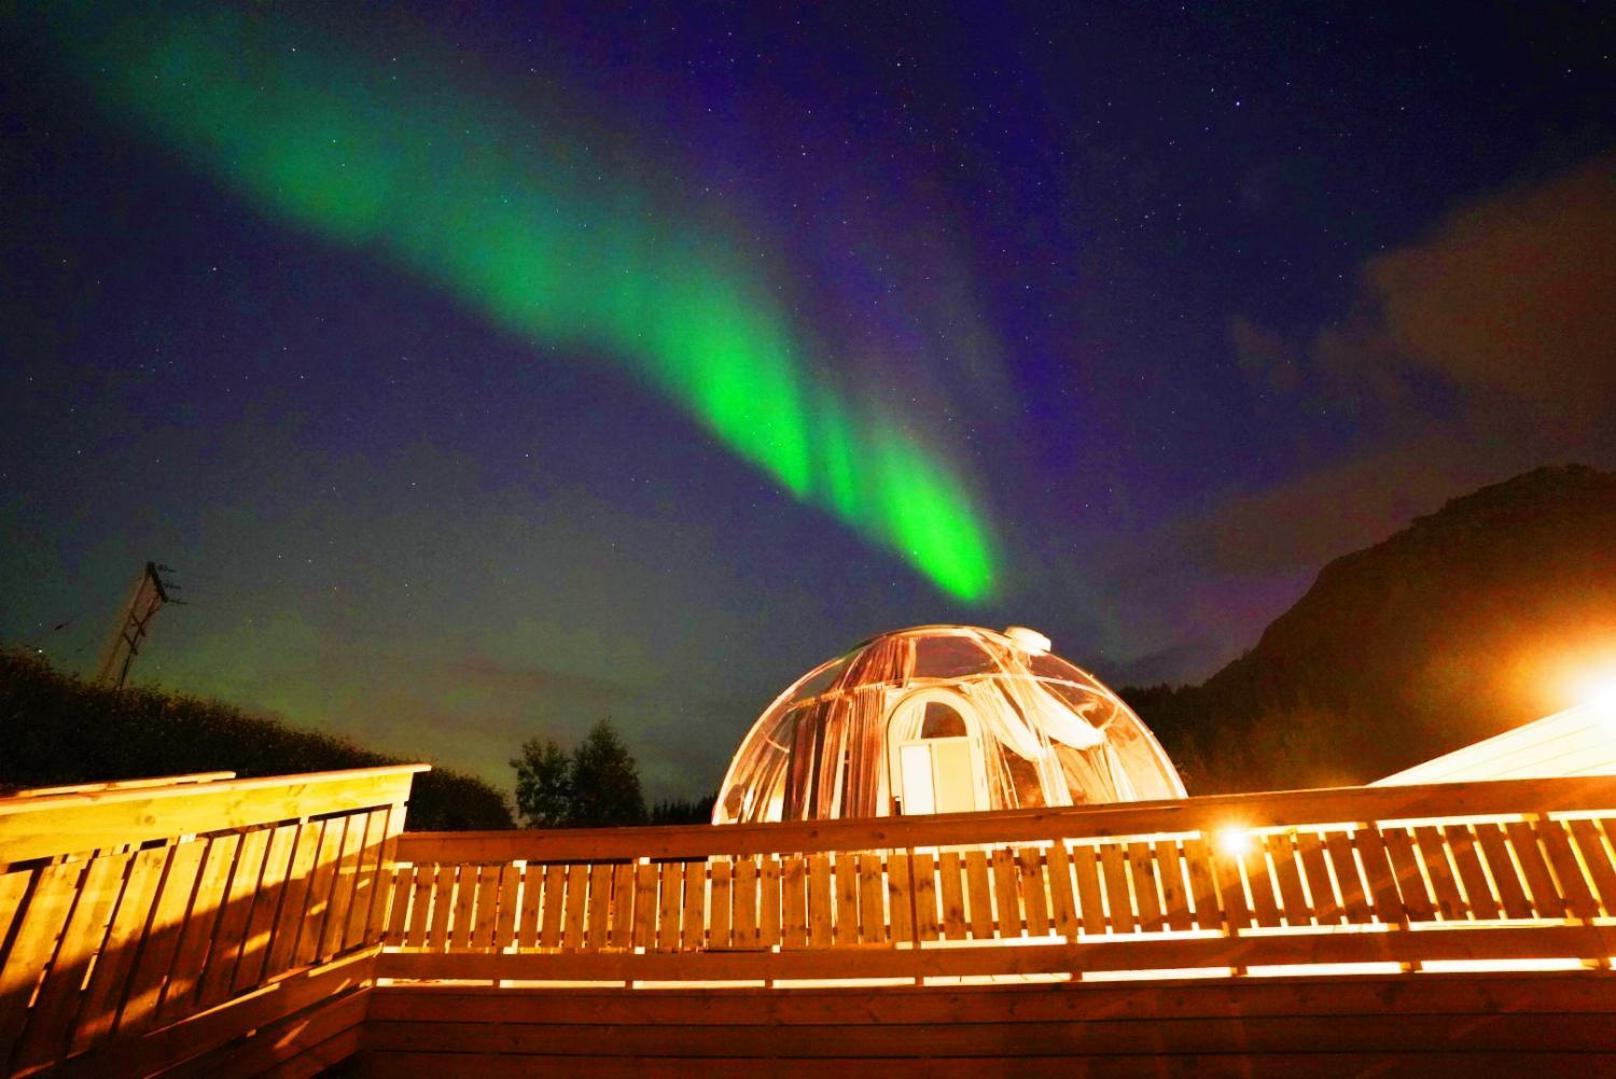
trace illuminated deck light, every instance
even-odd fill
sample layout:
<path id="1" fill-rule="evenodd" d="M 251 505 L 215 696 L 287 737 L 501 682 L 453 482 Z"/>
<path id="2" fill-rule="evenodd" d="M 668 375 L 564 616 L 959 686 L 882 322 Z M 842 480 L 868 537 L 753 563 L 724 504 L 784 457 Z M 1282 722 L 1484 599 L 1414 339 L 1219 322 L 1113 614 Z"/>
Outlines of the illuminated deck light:
<path id="1" fill-rule="evenodd" d="M 1255 846 L 1255 839 L 1249 830 L 1238 826 L 1226 826 L 1217 830 L 1214 837 L 1214 842 L 1218 851 L 1230 859 L 1239 860 L 1251 853 Z"/>

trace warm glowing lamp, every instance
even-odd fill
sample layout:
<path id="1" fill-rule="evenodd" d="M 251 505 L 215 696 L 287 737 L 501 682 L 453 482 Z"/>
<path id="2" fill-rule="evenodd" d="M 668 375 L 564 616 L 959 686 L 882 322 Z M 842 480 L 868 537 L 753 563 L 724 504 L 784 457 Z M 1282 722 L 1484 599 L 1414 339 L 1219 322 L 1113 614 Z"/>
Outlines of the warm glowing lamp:
<path id="1" fill-rule="evenodd" d="M 1586 710 L 1600 727 L 1608 729 L 1616 736 L 1616 669 L 1607 667 L 1572 680 L 1570 688 L 1572 696 L 1579 702 L 1577 710 Z"/>
<path id="2" fill-rule="evenodd" d="M 1573 656 L 1564 656 L 1558 667 L 1558 677 L 1554 678 L 1569 707 L 1589 707 L 1603 714 L 1616 715 L 1616 649 L 1607 647 Z"/>
<path id="3" fill-rule="evenodd" d="M 1587 705 L 1605 716 L 1616 717 L 1616 675 L 1601 683 L 1595 684 L 1586 701 Z"/>
<path id="4" fill-rule="evenodd" d="M 1216 831 L 1214 841 L 1217 850 L 1230 859 L 1242 859 L 1254 849 L 1254 837 L 1247 829 L 1236 826 L 1225 826 Z"/>

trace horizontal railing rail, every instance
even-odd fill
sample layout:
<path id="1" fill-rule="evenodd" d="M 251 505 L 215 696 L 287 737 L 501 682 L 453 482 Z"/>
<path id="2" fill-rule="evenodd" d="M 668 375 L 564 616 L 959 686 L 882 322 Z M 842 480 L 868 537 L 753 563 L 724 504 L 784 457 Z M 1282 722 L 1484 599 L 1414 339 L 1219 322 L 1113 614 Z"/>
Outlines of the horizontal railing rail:
<path id="1" fill-rule="evenodd" d="M 1607 965 L 1616 945 L 1616 776 L 1285 792 L 1084 808 L 765 825 L 494 833 L 418 833 L 401 837 L 390 882 L 379 976 L 397 980 L 600 981 L 630 982 L 1096 975 L 1192 968 L 1237 974 L 1267 966 L 1552 961 Z"/>
<path id="2" fill-rule="evenodd" d="M 392 860 L 413 775 L 426 766 L 416 765 L 242 780 L 213 774 L 75 788 L 0 800 L 0 1074 L 24 1075 L 75 1060 L 87 1071 L 150 1072 L 208 1048 L 201 1031 L 216 1039 L 244 1034 L 302 996 L 292 991 L 265 1001 L 266 989 L 341 961 L 343 970 L 310 982 L 324 989 L 354 984 L 353 958 L 375 952 L 380 936 L 373 907 L 387 898 L 378 884 Z M 216 1014 L 200 1027 L 192 1019 L 249 996 L 258 999 L 238 1030 Z"/>
<path id="3" fill-rule="evenodd" d="M 170 776 L 94 782 L 48 787 L 19 789 L 5 796 L 15 798 L 96 793 L 108 791 L 175 786 L 191 783 L 208 783 L 236 778 L 236 773 L 231 770 Z"/>

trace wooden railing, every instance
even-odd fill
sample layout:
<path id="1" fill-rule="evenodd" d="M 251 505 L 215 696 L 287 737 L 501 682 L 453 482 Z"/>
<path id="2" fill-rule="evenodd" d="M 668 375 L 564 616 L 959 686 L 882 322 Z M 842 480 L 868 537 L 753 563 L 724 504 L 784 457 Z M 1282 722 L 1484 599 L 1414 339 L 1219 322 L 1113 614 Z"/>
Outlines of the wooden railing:
<path id="1" fill-rule="evenodd" d="M 0 1074 L 24 1075 L 64 1063 L 88 1073 L 145 1073 L 201 1054 L 369 979 L 386 892 L 375 884 L 392 858 L 415 765 L 249 780 L 230 779 L 227 773 L 29 792 L 0 801 Z"/>
<path id="2" fill-rule="evenodd" d="M 1565 962 L 1609 966 L 1616 939 L 1616 777 L 1290 792 L 1078 809 L 774 825 L 497 833 L 417 833 L 401 837 L 384 907 L 386 946 L 376 974 L 395 980 L 682 982 L 892 978 L 922 980 L 988 976 L 1102 977 L 1188 969 L 1235 975 L 1270 966 L 1317 970 L 1320 964 L 1379 964 L 1393 970 L 1471 963 Z"/>
<path id="3" fill-rule="evenodd" d="M 57 1066 L 84 1074 L 151 1074 L 180 1064 L 197 1073 L 252 1073 L 277 1065 L 306 1073 L 361 1050 L 371 1003 L 435 982 L 787 985 L 798 981 L 1141 978 L 1188 971 L 1237 978 L 1266 971 L 1433 970 L 1466 965 L 1608 967 L 1616 948 L 1616 777 L 1291 792 L 1079 809 L 777 825 L 509 833 L 399 834 L 413 766 L 249 780 L 203 775 L 155 785 L 94 785 L 0 799 L 0 1074 L 27 1075 Z"/>

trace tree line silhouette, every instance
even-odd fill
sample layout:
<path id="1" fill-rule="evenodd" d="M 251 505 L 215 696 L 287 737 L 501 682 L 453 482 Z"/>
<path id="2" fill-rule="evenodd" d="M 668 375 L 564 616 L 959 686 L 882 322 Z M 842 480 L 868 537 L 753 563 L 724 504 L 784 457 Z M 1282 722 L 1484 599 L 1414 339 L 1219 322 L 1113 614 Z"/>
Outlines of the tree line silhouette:
<path id="1" fill-rule="evenodd" d="M 405 759 L 367 750 L 344 738 L 295 728 L 274 719 L 254 716 L 228 704 L 139 687 L 118 690 L 98 686 L 54 668 L 37 656 L 18 649 L 0 647 L 0 793 L 21 788 L 227 770 L 244 777 L 323 771 L 404 763 Z M 411 830 L 503 829 L 513 827 L 505 793 L 483 780 L 453 770 L 436 767 L 415 777 L 406 823 Z"/>
<path id="2" fill-rule="evenodd" d="M 0 646 L 0 796 L 17 789 L 216 771 L 233 771 L 245 777 L 378 766 L 412 760 L 368 750 L 343 737 L 302 729 L 219 702 L 142 687 L 110 689 L 56 669 L 38 655 L 18 648 Z M 619 825 L 708 823 L 716 795 L 694 800 L 668 799 L 647 805 L 635 760 L 609 720 L 601 720 L 570 753 L 552 739 L 529 738 L 512 764 L 517 770 L 516 808 L 528 827 L 599 827 Z M 437 766 L 415 777 L 406 824 L 410 830 L 493 830 L 513 828 L 510 798 L 504 791 L 475 776 Z"/>

